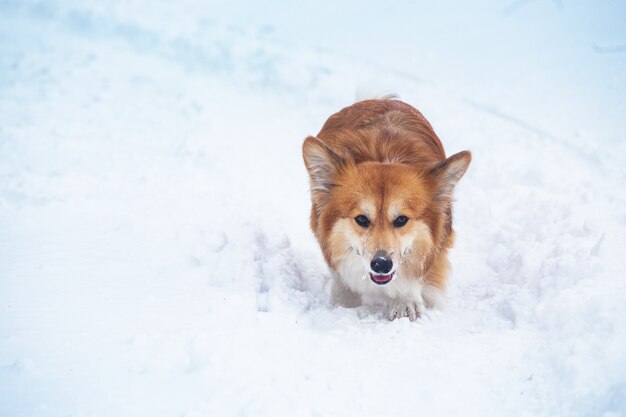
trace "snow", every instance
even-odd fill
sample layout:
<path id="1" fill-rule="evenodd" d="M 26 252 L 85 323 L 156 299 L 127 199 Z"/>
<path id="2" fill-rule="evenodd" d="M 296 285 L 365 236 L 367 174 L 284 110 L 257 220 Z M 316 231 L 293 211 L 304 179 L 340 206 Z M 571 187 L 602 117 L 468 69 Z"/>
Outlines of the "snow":
<path id="1" fill-rule="evenodd" d="M 471 7 L 448 2 L 342 3 L 216 2 L 18 2 L 0 1 L 0 405 L 1 416 L 416 416 L 626 416 L 626 200 L 623 189 L 626 178 L 626 54 L 618 52 L 625 39 L 623 3 L 473 1 Z M 317 133 L 327 117 L 360 96 L 393 92 L 423 111 L 443 140 L 448 154 L 470 148 L 474 160 L 456 192 L 455 225 L 458 234 L 446 309 L 430 312 L 413 324 L 406 319 L 390 322 L 374 310 L 335 308 L 328 302 L 329 274 L 308 225 L 309 197 L 300 146 L 305 136 Z"/>

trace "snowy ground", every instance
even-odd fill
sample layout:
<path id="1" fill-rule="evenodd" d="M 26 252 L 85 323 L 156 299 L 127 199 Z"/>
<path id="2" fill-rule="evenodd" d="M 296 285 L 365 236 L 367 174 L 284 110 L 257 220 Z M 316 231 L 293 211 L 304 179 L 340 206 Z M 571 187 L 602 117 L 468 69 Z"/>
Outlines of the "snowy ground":
<path id="1" fill-rule="evenodd" d="M 0 416 L 626 416 L 626 101 L 625 4 L 584 4 L 565 1 L 468 2 L 464 8 L 450 2 L 367 4 L 361 2 L 300 4 L 224 2 L 19 2 L 0 0 Z M 326 117 L 361 95 L 393 91 L 426 113 L 450 153 L 472 149 L 475 161 L 457 191 L 456 218 L 457 239 L 447 308 L 412 323 L 405 319 L 389 322 L 365 309 L 347 310 L 328 305 L 328 272 L 308 227 L 309 193 L 300 148 L 304 136 L 317 133 Z"/>

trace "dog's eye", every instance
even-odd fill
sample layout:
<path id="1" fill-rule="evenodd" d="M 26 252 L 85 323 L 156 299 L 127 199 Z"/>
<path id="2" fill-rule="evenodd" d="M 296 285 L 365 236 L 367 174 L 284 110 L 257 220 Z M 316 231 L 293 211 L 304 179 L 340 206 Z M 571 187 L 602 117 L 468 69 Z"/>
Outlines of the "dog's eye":
<path id="1" fill-rule="evenodd" d="M 360 226 L 364 227 L 368 227 L 370 224 L 370 220 L 364 215 L 359 215 L 354 218 L 355 222 Z"/>
<path id="2" fill-rule="evenodd" d="M 408 217 L 403 215 L 399 216 L 393 221 L 393 226 L 397 228 L 402 227 L 408 222 Z"/>

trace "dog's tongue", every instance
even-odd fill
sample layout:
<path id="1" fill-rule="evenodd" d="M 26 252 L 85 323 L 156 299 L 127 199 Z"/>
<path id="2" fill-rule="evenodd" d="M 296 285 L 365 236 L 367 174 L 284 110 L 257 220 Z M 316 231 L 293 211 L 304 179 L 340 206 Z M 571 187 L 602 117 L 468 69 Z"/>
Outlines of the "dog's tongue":
<path id="1" fill-rule="evenodd" d="M 385 284 L 391 280 L 392 276 L 392 274 L 384 275 L 378 275 L 370 274 L 371 278 L 375 283 L 380 284 Z"/>

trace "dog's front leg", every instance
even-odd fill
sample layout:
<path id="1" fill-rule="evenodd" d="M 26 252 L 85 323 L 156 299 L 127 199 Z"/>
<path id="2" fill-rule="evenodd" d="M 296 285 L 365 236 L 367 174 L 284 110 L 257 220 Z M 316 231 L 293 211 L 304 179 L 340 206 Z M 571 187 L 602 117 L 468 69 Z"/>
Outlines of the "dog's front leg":
<path id="1" fill-rule="evenodd" d="M 424 302 L 420 293 L 420 296 L 412 300 L 394 299 L 389 302 L 388 317 L 391 320 L 398 318 L 408 317 L 410 321 L 414 321 L 424 312 L 425 308 Z"/>
<path id="2" fill-rule="evenodd" d="M 331 294 L 331 302 L 336 305 L 348 308 L 354 308 L 360 306 L 362 302 L 361 296 L 353 291 L 344 284 L 338 276 L 335 276 L 332 281 Z"/>

